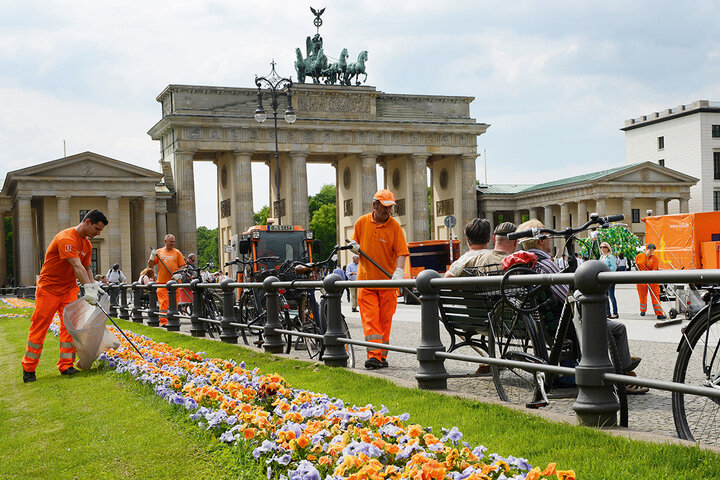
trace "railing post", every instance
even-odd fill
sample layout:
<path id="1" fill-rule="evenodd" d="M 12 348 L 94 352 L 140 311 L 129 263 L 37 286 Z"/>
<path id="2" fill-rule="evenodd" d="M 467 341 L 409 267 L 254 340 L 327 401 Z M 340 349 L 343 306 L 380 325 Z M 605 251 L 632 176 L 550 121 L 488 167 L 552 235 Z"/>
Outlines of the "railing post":
<path id="1" fill-rule="evenodd" d="M 432 287 L 430 281 L 435 278 L 440 278 L 440 273 L 429 269 L 419 273 L 416 279 L 416 287 L 420 293 L 421 309 L 421 335 L 420 344 L 417 349 L 418 370 L 415 376 L 419 389 L 446 389 L 448 374 L 444 365 L 444 358 L 435 358 L 435 353 L 445 351 L 445 348 L 440 339 L 439 320 L 438 314 L 439 310 L 439 287 Z"/>
<path id="2" fill-rule="evenodd" d="M 165 326 L 168 331 L 180 331 L 180 324 L 177 307 L 177 282 L 173 280 L 169 280 L 166 284 L 168 295 L 168 307 L 166 316 L 167 318 L 167 323 Z"/>
<path id="3" fill-rule="evenodd" d="M 581 424 L 597 427 L 615 426 L 617 422 L 617 413 L 620 407 L 611 383 L 605 383 L 602 377 L 603 373 L 613 373 L 614 369 L 608 353 L 606 308 L 608 284 L 599 284 L 596 277 L 599 273 L 609 271 L 608 267 L 602 262 L 594 260 L 583 263 L 574 274 L 574 283 L 583 295 L 579 300 L 582 309 L 581 356 L 580 364 L 576 368 L 576 381 L 578 388 L 578 395 L 573 407 Z"/>
<path id="4" fill-rule="evenodd" d="M 118 316 L 118 303 L 117 305 L 118 297 L 118 290 L 119 286 L 112 284 L 107 287 L 110 299 L 110 307 L 109 312 L 111 316 L 116 317 Z"/>
<path id="5" fill-rule="evenodd" d="M 237 343 L 239 335 L 236 328 L 230 324 L 235 321 L 234 314 L 234 288 L 230 286 L 232 280 L 228 278 L 221 283 L 223 302 L 223 315 L 221 323 L 221 332 L 220 337 L 221 341 L 228 343 Z"/>
<path id="6" fill-rule="evenodd" d="M 141 285 L 139 282 L 132 283 L 133 293 L 132 321 L 135 323 L 143 323 L 143 315 L 141 311 L 142 307 L 142 292 Z"/>
<path id="7" fill-rule="evenodd" d="M 148 318 L 147 325 L 153 327 L 159 327 L 159 315 L 158 313 L 159 309 L 157 292 L 156 283 L 151 281 L 147 286 L 149 291 L 149 295 Z"/>
<path id="8" fill-rule="evenodd" d="M 336 274 L 330 274 L 325 277 L 323 281 L 323 287 L 326 291 L 327 305 L 326 330 L 323 341 L 324 347 L 323 360 L 326 366 L 335 367 L 347 367 L 349 357 L 344 345 L 338 341 L 338 338 L 343 337 L 345 333 L 342 328 L 341 299 L 343 288 L 335 286 L 335 282 L 342 280 L 340 276 Z"/>
<path id="9" fill-rule="evenodd" d="M 191 328 L 190 332 L 192 337 L 201 337 L 205 336 L 205 325 L 203 321 L 199 320 L 203 313 L 202 308 L 203 310 L 202 294 L 201 289 L 197 286 L 201 283 L 201 279 L 193 279 L 190 283 L 192 291 L 192 310 L 190 318 L 191 324 Z"/>
<path id="10" fill-rule="evenodd" d="M 269 276 L 263 282 L 263 289 L 265 290 L 266 312 L 266 321 L 263 330 L 263 348 L 265 352 L 272 353 L 281 353 L 285 346 L 282 336 L 274 330 L 277 328 L 282 328 L 279 319 L 279 294 L 272 284 L 280 280 L 274 276 Z"/>
<path id="11" fill-rule="evenodd" d="M 128 305 L 127 290 L 128 286 L 123 285 L 119 287 L 120 289 L 120 301 L 119 318 L 126 320 L 130 320 L 130 309 Z"/>

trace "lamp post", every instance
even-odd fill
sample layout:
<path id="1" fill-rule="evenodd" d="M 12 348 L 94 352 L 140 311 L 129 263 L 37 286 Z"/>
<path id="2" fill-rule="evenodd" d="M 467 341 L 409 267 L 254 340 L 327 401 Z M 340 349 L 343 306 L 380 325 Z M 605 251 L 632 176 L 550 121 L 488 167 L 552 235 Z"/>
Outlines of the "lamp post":
<path id="1" fill-rule="evenodd" d="M 276 204 L 275 211 L 277 218 L 278 225 L 281 225 L 280 204 L 280 174 L 278 140 L 278 128 L 277 124 L 278 118 L 277 112 L 279 91 L 285 87 L 288 101 L 288 105 L 283 117 L 287 123 L 291 124 L 295 122 L 297 118 L 292 106 L 292 101 L 291 92 L 292 82 L 291 78 L 286 78 L 280 77 L 276 72 L 274 59 L 271 63 L 272 69 L 270 73 L 267 77 L 255 77 L 255 82 L 258 89 L 258 105 L 254 115 L 255 120 L 260 123 L 266 121 L 267 115 L 263 107 L 262 100 L 263 93 L 261 89 L 263 85 L 269 88 L 271 95 L 271 102 L 274 124 L 275 148 L 275 162 Z"/>

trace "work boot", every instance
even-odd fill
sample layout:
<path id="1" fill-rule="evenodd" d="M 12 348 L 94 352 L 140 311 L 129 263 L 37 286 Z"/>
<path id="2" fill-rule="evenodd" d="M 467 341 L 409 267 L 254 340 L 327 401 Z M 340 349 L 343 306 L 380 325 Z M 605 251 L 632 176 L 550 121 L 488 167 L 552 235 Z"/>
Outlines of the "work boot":
<path id="1" fill-rule="evenodd" d="M 383 368 L 383 365 L 380 359 L 373 357 L 366 359 L 365 365 L 365 369 L 376 369 Z"/>
<path id="2" fill-rule="evenodd" d="M 386 359 L 382 359 L 381 362 L 383 368 L 385 368 L 389 367 L 389 365 Z"/>
<path id="3" fill-rule="evenodd" d="M 640 316 L 645 316 L 646 312 L 640 312 Z"/>
<path id="4" fill-rule="evenodd" d="M 665 320 L 667 317 L 663 314 L 659 315 L 658 314 L 656 318 L 659 320 Z"/>
<path id="5" fill-rule="evenodd" d="M 79 371 L 72 366 L 66 369 L 61 372 L 61 375 L 66 375 L 70 376 L 79 373 Z"/>
<path id="6" fill-rule="evenodd" d="M 34 371 L 32 372 L 27 371 L 23 369 L 23 382 L 26 383 L 35 382 L 36 380 L 36 375 Z"/>

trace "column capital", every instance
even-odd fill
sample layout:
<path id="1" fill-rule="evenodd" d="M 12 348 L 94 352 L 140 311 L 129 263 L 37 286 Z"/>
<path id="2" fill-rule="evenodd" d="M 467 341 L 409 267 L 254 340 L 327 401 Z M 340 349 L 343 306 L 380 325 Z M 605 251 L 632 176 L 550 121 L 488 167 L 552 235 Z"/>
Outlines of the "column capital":
<path id="1" fill-rule="evenodd" d="M 475 160 L 480 155 L 477 153 L 463 153 L 459 155 L 464 159 L 468 159 Z"/>
<path id="2" fill-rule="evenodd" d="M 377 159 L 376 158 L 380 155 L 376 152 L 362 152 L 361 154 L 360 152 L 360 157 L 364 159 L 367 158 Z"/>
<path id="3" fill-rule="evenodd" d="M 233 150 L 232 153 L 237 156 L 238 155 L 252 155 L 256 152 L 254 150 L 248 149 L 236 149 L 238 150 Z"/>
<path id="4" fill-rule="evenodd" d="M 431 152 L 413 152 L 415 153 L 410 153 L 410 157 L 414 160 L 426 160 L 431 156 Z"/>
<path id="5" fill-rule="evenodd" d="M 288 155 L 292 158 L 297 157 L 303 157 L 307 158 L 308 155 L 309 157 L 309 151 L 305 150 L 291 150 Z"/>

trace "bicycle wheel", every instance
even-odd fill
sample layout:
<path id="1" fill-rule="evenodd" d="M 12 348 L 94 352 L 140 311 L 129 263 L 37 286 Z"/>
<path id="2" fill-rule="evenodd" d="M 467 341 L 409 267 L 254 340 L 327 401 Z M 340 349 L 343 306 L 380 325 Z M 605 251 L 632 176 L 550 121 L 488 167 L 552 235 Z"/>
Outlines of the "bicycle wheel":
<path id="1" fill-rule="evenodd" d="M 675 382 L 711 388 L 717 391 L 720 387 L 720 337 L 719 312 L 714 312 L 708 319 L 708 313 L 702 311 L 703 319 L 697 323 L 683 335 L 675 366 L 673 381 Z M 672 410 L 677 433 L 680 438 L 709 445 L 720 446 L 720 399 L 673 392 L 672 397 Z"/>
<path id="2" fill-rule="evenodd" d="M 299 331 L 307 333 L 322 335 L 324 333 L 320 330 L 319 323 L 319 314 L 317 314 L 312 301 L 304 294 L 299 298 L 298 307 L 298 311 Z M 302 337 L 304 344 L 311 359 L 319 357 L 322 347 L 322 340 L 306 337 Z"/>
<path id="3" fill-rule="evenodd" d="M 326 330 L 328 323 L 327 319 L 328 311 L 328 304 L 326 299 L 322 297 L 319 308 L 321 324 L 325 326 Z M 344 344 L 345 350 L 348 355 L 348 368 L 355 368 L 355 352 L 353 344 Z M 341 327 L 344 337 L 350 339 L 351 335 L 344 315 L 341 314 Z M 324 352 L 324 344 L 319 358 L 322 360 L 322 356 Z"/>
<path id="4" fill-rule="evenodd" d="M 223 304 L 222 299 L 218 294 L 211 292 L 204 296 L 205 313 L 208 319 L 221 321 L 223 314 Z M 221 333 L 221 325 L 211 322 L 205 322 L 206 330 L 211 338 L 219 338 Z"/>
<path id="5" fill-rule="evenodd" d="M 616 384 L 614 387 L 614 393 L 617 398 L 620 405 L 620 419 L 619 424 L 623 427 L 628 427 L 628 404 L 627 393 L 624 384 Z M 621 365 L 617 344 L 610 331 L 608 331 L 608 347 L 610 359 L 617 374 L 623 374 L 624 370 Z"/>
<path id="6" fill-rule="evenodd" d="M 248 291 L 247 293 L 244 292 L 241 297 L 239 310 L 240 314 L 240 323 L 250 326 L 264 326 L 264 311 L 262 313 L 258 310 L 254 296 L 252 292 Z M 248 327 L 240 327 L 240 332 L 244 342 L 246 345 L 250 345 L 248 338 L 251 338 L 253 344 L 261 343 L 262 333 L 260 330 L 247 328 Z"/>
<path id="7" fill-rule="evenodd" d="M 533 318 L 525 313 L 518 313 L 508 306 L 506 302 L 501 301 L 494 307 L 490 320 L 491 331 L 488 339 L 489 355 L 494 358 L 532 363 L 547 363 L 547 352 L 536 328 Z M 545 388 L 544 375 L 541 371 L 537 373 L 519 368 L 490 365 L 495 387 L 501 401 L 536 408 L 548 404 L 541 389 Z"/>

